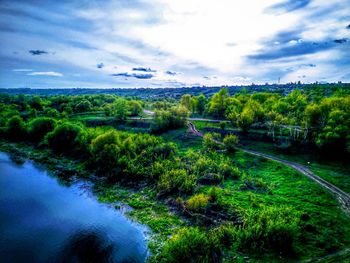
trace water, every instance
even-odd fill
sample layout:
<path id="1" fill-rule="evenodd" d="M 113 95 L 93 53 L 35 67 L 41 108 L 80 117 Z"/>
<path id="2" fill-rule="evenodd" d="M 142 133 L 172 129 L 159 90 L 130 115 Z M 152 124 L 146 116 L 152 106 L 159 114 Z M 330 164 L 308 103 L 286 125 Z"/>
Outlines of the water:
<path id="1" fill-rule="evenodd" d="M 144 262 L 147 256 L 147 243 L 145 239 L 144 228 L 130 221 L 121 213 L 105 204 L 99 203 L 89 190 L 86 190 L 86 183 L 77 183 L 68 187 L 58 183 L 57 178 L 50 177 L 45 170 L 37 167 L 32 162 L 27 161 L 22 165 L 18 165 L 12 162 L 7 154 L 0 153 L 0 262 L 7 262 L 11 263 L 20 262 L 125 262 Z"/>

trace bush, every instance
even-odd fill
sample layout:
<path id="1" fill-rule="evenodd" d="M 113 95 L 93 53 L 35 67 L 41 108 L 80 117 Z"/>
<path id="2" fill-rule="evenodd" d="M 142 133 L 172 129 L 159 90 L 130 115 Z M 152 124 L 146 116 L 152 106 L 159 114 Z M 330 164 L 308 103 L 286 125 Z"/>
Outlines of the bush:
<path id="1" fill-rule="evenodd" d="M 206 150 L 211 151 L 220 149 L 220 144 L 218 142 L 220 138 L 220 135 L 215 133 L 208 133 L 203 136 L 203 146 L 204 150 Z"/>
<path id="2" fill-rule="evenodd" d="M 222 262 L 223 250 L 231 247 L 233 240 L 234 231 L 232 226 L 228 225 L 221 225 L 221 226 L 213 229 L 207 232 L 195 227 L 190 227 L 181 229 L 167 241 L 156 260 L 156 262 L 161 262 L 172 263 L 172 262 L 207 263 L 211 262 L 215 263 Z"/>
<path id="3" fill-rule="evenodd" d="M 197 212 L 202 212 L 207 209 L 208 206 L 210 201 L 210 197 L 201 193 L 202 194 L 197 194 L 191 197 L 187 200 L 185 205 L 190 211 Z"/>
<path id="4" fill-rule="evenodd" d="M 239 141 L 238 137 L 235 135 L 229 135 L 225 136 L 225 137 L 223 141 L 225 147 L 227 151 L 227 152 L 231 152 L 231 153 L 235 151 L 236 149 L 236 147 Z"/>
<path id="5" fill-rule="evenodd" d="M 264 207 L 258 210 L 254 209 L 248 210 L 244 216 L 244 221 L 243 226 L 236 229 L 235 234 L 235 239 L 239 250 L 248 251 L 261 252 L 267 250 L 271 250 L 280 253 L 288 254 L 289 255 L 294 253 L 294 243 L 297 237 L 299 220 L 300 216 L 290 208 L 286 207 Z"/>
<path id="6" fill-rule="evenodd" d="M 32 140 L 37 142 L 42 140 L 45 136 L 46 134 L 50 132 L 54 129 L 56 125 L 56 121 L 54 119 L 45 117 L 42 117 L 34 119 L 29 123 L 29 133 L 31 137 Z"/>
<path id="7" fill-rule="evenodd" d="M 17 141 L 20 140 L 24 140 L 27 134 L 26 124 L 25 123 L 21 117 L 17 116 L 12 116 L 7 123 L 6 128 L 6 135 L 9 139 Z"/>
<path id="8" fill-rule="evenodd" d="M 155 112 L 153 122 L 151 126 L 151 131 L 155 133 L 159 132 L 163 132 L 168 130 L 180 128 L 185 126 L 189 115 L 189 111 L 183 106 L 179 105 L 181 106 L 173 107 L 167 111 L 163 110 L 159 110 Z"/>
<path id="9" fill-rule="evenodd" d="M 191 227 L 182 229 L 176 234 L 171 237 L 164 246 L 161 252 L 160 257 L 160 262 L 174 263 L 181 262 L 212 262 L 211 259 L 210 243 L 206 234 L 202 231 L 197 228 Z"/>
<path id="10" fill-rule="evenodd" d="M 184 169 L 174 169 L 169 171 L 163 172 L 165 173 L 160 176 L 158 183 L 158 189 L 164 193 L 174 193 L 176 192 L 181 194 L 190 193 L 192 192 L 196 185 L 195 177 L 193 175 L 189 175 Z"/>
<path id="11" fill-rule="evenodd" d="M 84 132 L 82 128 L 78 125 L 69 123 L 63 123 L 55 128 L 54 130 L 46 135 L 46 139 L 48 144 L 51 149 L 58 153 L 75 153 L 80 152 L 83 148 L 85 142 L 84 139 Z"/>
<path id="12" fill-rule="evenodd" d="M 96 164 L 96 168 L 100 173 L 105 174 L 109 176 L 113 176 L 117 175 L 121 171 L 118 167 L 118 162 L 120 161 L 121 149 L 122 142 L 119 133 L 113 130 L 100 135 L 93 140 L 92 141 L 90 147 L 93 159 L 94 164 Z"/>

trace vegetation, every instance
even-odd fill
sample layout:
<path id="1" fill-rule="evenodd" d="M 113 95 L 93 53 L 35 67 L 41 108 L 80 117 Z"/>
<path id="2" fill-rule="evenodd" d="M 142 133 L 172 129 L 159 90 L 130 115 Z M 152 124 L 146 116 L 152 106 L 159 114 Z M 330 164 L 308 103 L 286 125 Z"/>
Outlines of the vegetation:
<path id="1" fill-rule="evenodd" d="M 44 96 L 0 95 L 0 125 L 1 149 L 11 151 L 13 144 L 39 161 L 58 164 L 76 163 L 74 169 L 62 171 L 69 177 L 75 169 L 85 174 L 92 173 L 100 177 L 96 186 L 100 201 L 113 202 L 118 210 L 119 202 L 125 203 L 134 209 L 127 214 L 149 226 L 155 236 L 149 244 L 152 251 L 150 262 L 233 262 L 242 260 L 249 255 L 251 262 L 284 262 L 322 256 L 338 251 L 350 245 L 350 224 L 348 218 L 338 207 L 337 201 L 321 187 L 295 171 L 278 163 L 243 153 L 238 148 L 246 145 L 263 149 L 262 143 L 270 143 L 269 151 L 283 152 L 285 158 L 293 159 L 286 154 L 287 150 L 305 148 L 326 158 L 330 155 L 341 155 L 346 158 L 349 154 L 350 106 L 350 96 L 348 91 L 340 86 L 327 92 L 317 87 L 313 89 L 295 90 L 286 95 L 269 92 L 250 93 L 244 90 L 232 96 L 225 88 L 209 98 L 202 94 L 186 94 L 177 99 L 144 99 L 119 97 L 114 95 Z M 348 173 L 333 179 L 330 175 L 334 166 L 316 166 L 314 170 L 331 183 L 344 184 L 348 191 Z M 195 122 L 197 128 L 204 132 L 203 139 L 186 131 L 188 117 L 215 118 L 215 122 Z M 146 113 L 142 109 L 148 109 L 155 114 Z"/>

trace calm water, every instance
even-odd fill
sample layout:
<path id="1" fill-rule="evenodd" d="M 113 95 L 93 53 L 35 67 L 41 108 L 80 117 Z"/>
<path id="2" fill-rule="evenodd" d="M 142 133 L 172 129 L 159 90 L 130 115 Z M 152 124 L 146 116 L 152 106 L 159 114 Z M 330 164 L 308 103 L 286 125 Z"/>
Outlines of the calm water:
<path id="1" fill-rule="evenodd" d="M 0 262 L 140 262 L 144 262 L 148 252 L 144 233 L 145 229 L 129 220 L 118 211 L 104 204 L 99 203 L 86 188 L 86 183 L 77 183 L 69 187 L 59 184 L 56 178 L 50 177 L 46 171 L 35 166 L 32 162 L 28 161 L 21 165 L 17 165 L 11 161 L 8 155 L 0 152 Z"/>

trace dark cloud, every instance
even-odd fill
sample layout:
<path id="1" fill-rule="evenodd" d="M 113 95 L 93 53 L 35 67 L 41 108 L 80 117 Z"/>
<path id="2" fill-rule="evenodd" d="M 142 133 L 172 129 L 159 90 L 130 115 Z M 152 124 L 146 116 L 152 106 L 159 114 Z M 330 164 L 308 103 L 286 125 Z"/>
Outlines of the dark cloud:
<path id="1" fill-rule="evenodd" d="M 99 63 L 95 66 L 100 69 L 104 67 L 104 64 L 101 62 L 102 63 Z"/>
<path id="2" fill-rule="evenodd" d="M 140 67 L 136 67 L 131 69 L 134 71 L 138 71 L 147 72 L 156 72 L 156 70 L 152 70 L 151 68 Z"/>
<path id="3" fill-rule="evenodd" d="M 301 31 L 302 30 L 290 30 L 286 31 L 283 31 L 278 33 L 271 38 L 264 42 L 267 44 L 278 42 L 281 43 L 286 43 L 292 40 L 299 39 L 302 37 L 300 35 Z"/>
<path id="4" fill-rule="evenodd" d="M 280 3 L 276 4 L 272 6 L 267 9 L 268 12 L 275 12 L 280 13 L 291 12 L 305 7 L 312 1 L 310 0 L 287 0 Z"/>
<path id="5" fill-rule="evenodd" d="M 350 29 L 350 24 L 345 28 Z"/>
<path id="6" fill-rule="evenodd" d="M 347 42 L 347 39 L 345 38 L 341 38 L 343 39 L 337 39 L 333 41 L 338 44 L 342 44 Z"/>
<path id="7" fill-rule="evenodd" d="M 152 74 L 141 74 L 133 73 L 131 74 L 126 72 L 124 73 L 120 73 L 112 74 L 112 76 L 121 77 L 133 77 L 139 79 L 150 79 L 154 77 L 154 75 Z"/>
<path id="8" fill-rule="evenodd" d="M 172 76 L 179 74 L 177 72 L 169 71 L 164 72 L 169 75 L 173 75 Z"/>
<path id="9" fill-rule="evenodd" d="M 272 60 L 297 56 L 317 53 L 334 47 L 335 45 L 327 42 L 321 43 L 302 41 L 303 42 L 298 42 L 294 44 L 278 45 L 271 47 L 267 47 L 256 54 L 250 55 L 249 54 L 248 59 L 259 60 Z"/>
<path id="10" fill-rule="evenodd" d="M 29 50 L 29 53 L 33 55 L 39 55 L 48 54 L 48 52 L 43 50 Z"/>

